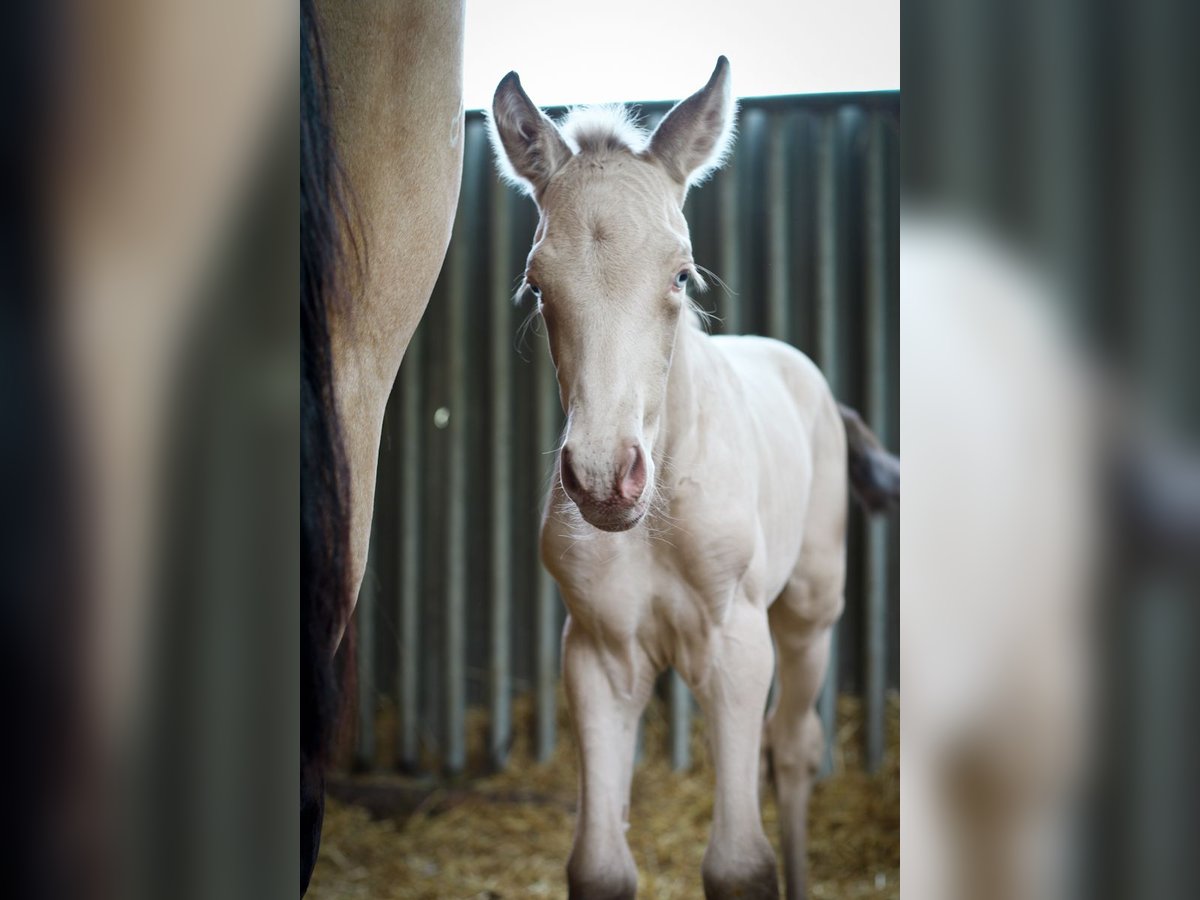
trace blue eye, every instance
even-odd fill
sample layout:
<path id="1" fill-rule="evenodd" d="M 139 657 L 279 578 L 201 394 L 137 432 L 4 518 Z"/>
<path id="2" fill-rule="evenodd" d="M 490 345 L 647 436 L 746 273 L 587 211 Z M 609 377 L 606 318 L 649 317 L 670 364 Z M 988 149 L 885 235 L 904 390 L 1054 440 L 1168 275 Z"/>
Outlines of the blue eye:
<path id="1" fill-rule="evenodd" d="M 687 270 L 682 270 L 675 276 L 674 283 L 677 288 L 683 288 L 687 285 L 689 276 Z"/>
<path id="2" fill-rule="evenodd" d="M 540 287 L 533 283 L 527 282 L 527 287 L 535 299 L 539 301 L 541 300 L 542 293 Z"/>

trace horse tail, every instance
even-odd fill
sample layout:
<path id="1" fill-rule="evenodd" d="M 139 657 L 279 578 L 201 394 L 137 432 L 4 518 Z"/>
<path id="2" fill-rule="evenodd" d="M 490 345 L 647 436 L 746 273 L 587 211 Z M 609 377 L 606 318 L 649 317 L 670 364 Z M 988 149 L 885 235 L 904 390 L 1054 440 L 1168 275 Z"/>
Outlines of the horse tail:
<path id="1" fill-rule="evenodd" d="M 350 605 L 349 540 L 349 471 L 334 389 L 331 314 L 345 300 L 339 270 L 349 234 L 344 200 L 329 114 L 325 64 L 314 0 L 302 0 L 300 7 L 301 101 L 300 193 L 301 197 L 301 607 L 300 611 L 301 895 L 306 891 L 318 851 L 324 808 L 324 776 L 338 727 L 344 654 L 335 654 L 338 623 Z"/>
<path id="2" fill-rule="evenodd" d="M 876 436 L 863 421 L 857 411 L 843 404 L 838 405 L 847 436 L 850 485 L 854 495 L 869 513 L 878 513 L 898 508 L 900 496 L 900 463 L 898 458 L 887 451 Z"/>

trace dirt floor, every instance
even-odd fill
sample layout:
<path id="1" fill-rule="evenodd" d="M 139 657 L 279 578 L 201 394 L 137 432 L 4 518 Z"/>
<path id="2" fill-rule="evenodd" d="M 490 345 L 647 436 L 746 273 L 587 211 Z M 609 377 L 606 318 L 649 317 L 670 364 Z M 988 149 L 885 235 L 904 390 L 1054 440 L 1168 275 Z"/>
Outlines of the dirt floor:
<path id="1" fill-rule="evenodd" d="M 566 896 L 564 868 L 572 840 L 576 782 L 575 751 L 564 726 L 554 759 L 542 766 L 530 761 L 526 742 L 518 741 L 510 768 L 501 774 L 436 787 L 409 779 L 376 776 L 337 780 L 331 787 L 322 846 L 309 897 L 319 900 L 339 898 L 507 899 Z M 867 775 L 860 766 L 861 710 L 855 698 L 840 698 L 834 773 L 815 787 L 810 814 L 810 896 L 816 899 L 899 898 L 898 702 L 890 701 L 888 752 L 879 774 Z M 693 770 L 682 774 L 673 773 L 666 758 L 666 725 L 661 707 L 647 712 L 643 759 L 634 776 L 629 842 L 639 869 L 639 898 L 702 898 L 699 872 L 712 817 L 712 777 L 698 721 L 693 740 Z M 764 797 L 764 821 L 768 835 L 777 846 L 776 810 L 769 792 Z"/>

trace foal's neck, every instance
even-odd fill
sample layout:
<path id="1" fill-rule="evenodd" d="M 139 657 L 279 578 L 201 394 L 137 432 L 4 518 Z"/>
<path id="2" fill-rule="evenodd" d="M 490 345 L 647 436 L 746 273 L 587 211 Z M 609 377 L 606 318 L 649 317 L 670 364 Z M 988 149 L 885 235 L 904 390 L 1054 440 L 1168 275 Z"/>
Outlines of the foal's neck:
<path id="1" fill-rule="evenodd" d="M 654 453 L 656 465 L 660 467 L 664 459 L 678 459 L 680 449 L 692 438 L 702 396 L 706 357 L 710 350 L 708 336 L 702 329 L 690 310 L 685 313 L 686 318 L 680 322 L 668 379 L 666 402 L 661 422 L 661 430 Z"/>

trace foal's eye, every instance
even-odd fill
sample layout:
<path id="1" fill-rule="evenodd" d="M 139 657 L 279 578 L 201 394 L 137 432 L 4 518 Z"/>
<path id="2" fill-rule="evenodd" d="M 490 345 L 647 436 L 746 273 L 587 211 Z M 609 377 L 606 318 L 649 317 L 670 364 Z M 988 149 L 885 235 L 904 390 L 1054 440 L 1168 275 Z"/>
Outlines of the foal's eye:
<path id="1" fill-rule="evenodd" d="M 674 287 L 677 289 L 681 289 L 687 286 L 689 276 L 687 270 L 682 270 L 674 277 Z"/>
<path id="2" fill-rule="evenodd" d="M 541 300 L 542 292 L 539 286 L 531 282 L 527 282 L 527 288 L 532 294 L 535 300 L 539 301 Z"/>

